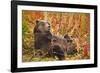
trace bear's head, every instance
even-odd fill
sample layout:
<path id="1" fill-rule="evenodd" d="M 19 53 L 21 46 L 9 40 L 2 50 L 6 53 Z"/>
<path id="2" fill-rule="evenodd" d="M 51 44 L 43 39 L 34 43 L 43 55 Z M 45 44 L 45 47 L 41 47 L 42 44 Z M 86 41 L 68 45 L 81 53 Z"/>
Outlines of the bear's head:
<path id="1" fill-rule="evenodd" d="M 36 20 L 36 26 L 34 28 L 34 33 L 41 32 L 43 33 L 46 32 L 50 31 L 50 23 L 44 20 Z"/>
<path id="2" fill-rule="evenodd" d="M 40 49 L 48 49 L 49 46 L 51 42 L 52 36 L 51 32 L 50 31 L 50 26 L 49 22 L 48 22 L 44 20 L 36 20 L 36 24 L 34 28 L 34 41 L 35 39 L 34 43 L 35 41 L 34 45 L 35 43 L 35 48 Z"/>

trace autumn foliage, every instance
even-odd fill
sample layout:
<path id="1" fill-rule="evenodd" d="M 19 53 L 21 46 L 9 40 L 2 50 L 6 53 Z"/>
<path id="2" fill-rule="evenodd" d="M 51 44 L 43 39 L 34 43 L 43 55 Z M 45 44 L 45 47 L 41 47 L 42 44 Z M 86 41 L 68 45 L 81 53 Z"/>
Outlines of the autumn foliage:
<path id="1" fill-rule="evenodd" d="M 35 24 L 36 26 L 35 22 L 37 19 L 46 20 L 50 23 L 51 27 L 51 32 L 56 35 L 61 36 L 65 36 L 63 35 L 67 34 L 71 37 L 72 37 L 74 41 L 77 45 L 78 54 L 74 56 L 72 56 L 66 57 L 66 60 L 82 59 L 89 59 L 90 57 L 90 15 L 89 13 L 85 13 L 65 12 L 66 13 L 62 12 L 49 12 L 35 11 L 27 10 L 23 10 L 22 13 L 22 45 L 23 51 L 22 49 L 23 56 L 23 60 L 24 62 L 29 61 L 30 61 L 29 59 L 31 58 L 34 50 L 33 51 L 34 47 L 34 36 L 33 31 Z M 33 61 L 42 61 L 38 58 L 37 60 L 37 58 L 33 58 L 32 62 Z M 44 59 L 42 60 L 44 61 L 48 60 L 48 58 L 46 58 Z M 51 60 L 51 58 L 49 59 L 50 60 Z"/>

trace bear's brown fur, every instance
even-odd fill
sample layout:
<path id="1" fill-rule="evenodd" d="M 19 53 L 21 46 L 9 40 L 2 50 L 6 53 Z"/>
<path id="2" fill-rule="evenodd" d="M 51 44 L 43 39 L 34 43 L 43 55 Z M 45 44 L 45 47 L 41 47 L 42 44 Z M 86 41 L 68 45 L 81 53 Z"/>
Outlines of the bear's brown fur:
<path id="1" fill-rule="evenodd" d="M 50 55 L 55 56 L 57 56 L 59 60 L 64 60 L 65 58 L 65 53 L 70 54 L 70 55 L 76 53 L 77 52 L 75 43 L 73 43 L 73 41 L 67 34 L 63 37 L 61 37 L 54 35 L 50 32 L 50 26 L 49 22 L 42 20 L 37 20 L 36 23 L 36 25 L 34 29 L 34 39 L 35 39 L 34 43 L 35 49 L 42 49 L 44 52 L 44 54 L 46 50 Z"/>

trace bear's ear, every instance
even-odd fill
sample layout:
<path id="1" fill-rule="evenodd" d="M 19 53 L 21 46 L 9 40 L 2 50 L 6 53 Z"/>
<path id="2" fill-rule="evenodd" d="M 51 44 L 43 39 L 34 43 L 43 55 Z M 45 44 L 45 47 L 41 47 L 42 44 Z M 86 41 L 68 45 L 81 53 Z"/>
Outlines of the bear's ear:
<path id="1" fill-rule="evenodd" d="M 41 31 L 39 30 L 38 29 L 40 21 L 38 18 L 36 21 L 36 26 L 34 28 L 34 33 L 39 32 Z"/>
<path id="2" fill-rule="evenodd" d="M 40 23 L 39 22 L 39 20 L 36 20 L 36 24 Z"/>
<path id="3" fill-rule="evenodd" d="M 70 39 L 69 35 L 67 33 L 66 35 L 65 33 L 64 38 L 68 40 L 69 39 Z"/>

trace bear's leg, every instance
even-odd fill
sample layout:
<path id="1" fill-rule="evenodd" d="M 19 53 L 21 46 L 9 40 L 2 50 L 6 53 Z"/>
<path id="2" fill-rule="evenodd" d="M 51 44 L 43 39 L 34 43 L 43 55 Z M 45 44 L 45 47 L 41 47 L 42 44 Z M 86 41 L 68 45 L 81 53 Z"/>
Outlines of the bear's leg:
<path id="1" fill-rule="evenodd" d="M 53 48 L 53 53 L 52 51 L 53 56 L 55 56 L 60 60 L 64 60 L 65 59 L 64 52 L 61 47 L 60 47 L 57 45 L 56 44 Z"/>

